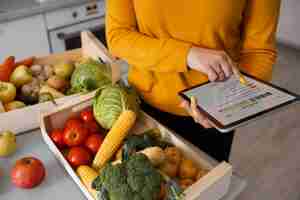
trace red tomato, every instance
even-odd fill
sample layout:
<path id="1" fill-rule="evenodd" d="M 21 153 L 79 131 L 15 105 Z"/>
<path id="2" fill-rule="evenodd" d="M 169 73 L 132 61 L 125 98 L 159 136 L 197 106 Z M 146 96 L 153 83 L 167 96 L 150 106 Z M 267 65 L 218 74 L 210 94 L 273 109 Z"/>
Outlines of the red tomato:
<path id="1" fill-rule="evenodd" d="M 59 148 L 61 148 L 65 146 L 65 144 L 63 138 L 63 130 L 57 129 L 58 130 L 53 130 L 50 135 L 50 136 L 53 141 L 58 147 Z"/>
<path id="2" fill-rule="evenodd" d="M 94 120 L 90 121 L 88 121 L 84 123 L 85 127 L 88 129 L 90 134 L 97 133 L 101 131 L 101 129 L 97 122 Z"/>
<path id="3" fill-rule="evenodd" d="M 77 167 L 81 165 L 87 165 L 91 163 L 92 157 L 88 150 L 87 150 L 83 147 L 72 147 L 69 152 L 67 156 L 67 158 L 70 163 L 73 167 Z"/>
<path id="4" fill-rule="evenodd" d="M 86 128 L 81 120 L 72 118 L 74 119 L 70 119 L 66 122 L 64 132 L 63 139 L 64 143 L 68 145 L 69 146 L 76 146 L 80 145 L 84 143 L 89 133 L 88 129 Z"/>
<path id="5" fill-rule="evenodd" d="M 21 159 L 17 161 L 11 172 L 11 179 L 12 183 L 21 188 L 28 188 L 26 189 L 32 188 L 40 184 L 43 180 L 45 176 L 45 169 L 41 161 L 35 158 L 31 157 L 27 157 Z"/>
<path id="6" fill-rule="evenodd" d="M 80 115 L 81 119 L 85 122 L 94 121 L 94 119 L 93 112 L 91 107 L 90 107 L 86 109 L 82 111 L 81 111 Z"/>
<path id="7" fill-rule="evenodd" d="M 99 134 L 93 134 L 91 135 L 87 138 L 87 139 L 85 143 L 85 146 L 94 154 L 96 154 L 101 145 L 103 141 L 103 137 Z"/>

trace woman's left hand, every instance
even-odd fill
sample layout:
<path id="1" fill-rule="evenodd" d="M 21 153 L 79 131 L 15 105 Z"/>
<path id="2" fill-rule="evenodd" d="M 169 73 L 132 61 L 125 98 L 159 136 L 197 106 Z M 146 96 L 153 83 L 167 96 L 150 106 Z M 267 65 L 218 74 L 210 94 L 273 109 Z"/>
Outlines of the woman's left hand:
<path id="1" fill-rule="evenodd" d="M 197 106 L 197 102 L 196 98 L 192 97 L 191 99 L 191 103 L 183 99 L 180 106 L 186 109 L 187 111 L 194 120 L 195 122 L 200 124 L 201 125 L 205 128 L 213 128 L 213 126 L 209 119 L 199 110 Z"/>

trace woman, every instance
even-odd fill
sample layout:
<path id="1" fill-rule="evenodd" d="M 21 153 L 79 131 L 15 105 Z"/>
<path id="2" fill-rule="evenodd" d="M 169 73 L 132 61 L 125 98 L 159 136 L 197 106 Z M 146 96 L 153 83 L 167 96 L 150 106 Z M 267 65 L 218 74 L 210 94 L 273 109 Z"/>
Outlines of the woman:
<path id="1" fill-rule="evenodd" d="M 223 134 L 214 129 L 208 119 L 197 110 L 196 106 L 183 102 L 178 95 L 179 91 L 206 81 L 224 80 L 232 74 L 231 67 L 236 61 L 244 72 L 265 80 L 271 80 L 272 66 L 276 60 L 275 37 L 281 0 L 190 0 L 186 1 L 178 0 L 107 0 L 107 11 L 106 20 L 108 45 L 113 55 L 124 59 L 130 64 L 129 75 L 129 83 L 139 91 L 144 101 L 143 109 L 167 126 L 175 131 L 218 160 L 228 160 L 233 138 L 233 133 Z"/>

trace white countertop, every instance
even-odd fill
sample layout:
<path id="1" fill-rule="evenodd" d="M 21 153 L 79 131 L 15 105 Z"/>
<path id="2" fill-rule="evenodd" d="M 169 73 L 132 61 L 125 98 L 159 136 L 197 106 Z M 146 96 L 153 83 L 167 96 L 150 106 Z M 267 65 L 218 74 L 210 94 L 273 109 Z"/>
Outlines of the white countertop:
<path id="1" fill-rule="evenodd" d="M 0 181 L 0 200 L 52 200 L 61 199 L 84 200 L 86 199 L 64 169 L 55 158 L 53 154 L 48 149 L 47 145 L 43 141 L 40 130 L 36 130 L 17 137 L 18 149 L 17 153 L 11 157 L 7 158 L 0 158 L 0 168 L 1 172 Z M 33 156 L 39 159 L 44 163 L 46 170 L 46 177 L 43 183 L 39 186 L 31 190 L 25 190 L 16 188 L 10 181 L 9 174 L 11 168 L 17 159 L 19 159 L 26 156 Z M 221 200 L 234 200 L 246 186 L 245 181 L 234 175 L 232 179 L 232 182 L 230 190 L 226 197 Z"/>

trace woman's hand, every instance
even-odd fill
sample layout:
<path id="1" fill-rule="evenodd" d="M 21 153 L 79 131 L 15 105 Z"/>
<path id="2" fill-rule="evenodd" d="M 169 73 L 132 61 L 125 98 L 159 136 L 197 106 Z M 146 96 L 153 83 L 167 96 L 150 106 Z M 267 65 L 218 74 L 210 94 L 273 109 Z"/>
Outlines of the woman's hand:
<path id="1" fill-rule="evenodd" d="M 234 64 L 230 57 L 224 51 L 220 51 L 202 48 L 196 47 L 192 47 L 189 52 L 188 55 L 187 61 L 190 68 L 201 72 L 207 75 L 210 81 L 222 81 L 231 76 L 233 72 L 232 71 L 232 67 Z"/>
<path id="2" fill-rule="evenodd" d="M 197 103 L 196 98 L 192 97 L 191 99 L 191 103 L 183 99 L 181 105 L 181 107 L 185 108 L 190 115 L 191 116 L 192 116 L 195 122 L 200 124 L 205 128 L 211 128 L 213 127 L 212 124 L 206 116 L 202 114 L 198 108 L 197 107 Z"/>

